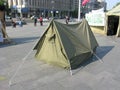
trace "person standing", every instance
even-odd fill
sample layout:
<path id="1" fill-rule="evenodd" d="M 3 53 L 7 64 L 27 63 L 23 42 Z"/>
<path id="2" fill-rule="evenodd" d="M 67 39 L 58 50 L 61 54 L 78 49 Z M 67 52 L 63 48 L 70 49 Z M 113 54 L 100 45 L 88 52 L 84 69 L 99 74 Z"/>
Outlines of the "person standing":
<path id="1" fill-rule="evenodd" d="M 69 20 L 69 18 L 70 17 L 66 16 L 66 24 L 68 24 Z"/>
<path id="2" fill-rule="evenodd" d="M 43 23 L 43 19 L 41 15 L 39 21 L 40 19 L 40 24 L 42 27 Z"/>
<path id="3" fill-rule="evenodd" d="M 21 18 L 20 18 L 19 22 L 19 26 L 22 27 L 23 26 Z"/>
<path id="4" fill-rule="evenodd" d="M 37 18 L 38 17 L 34 16 L 34 26 L 38 25 L 37 24 Z"/>
<path id="5" fill-rule="evenodd" d="M 3 37 L 2 28 L 2 23 L 0 18 L 0 43 L 4 41 Z"/>

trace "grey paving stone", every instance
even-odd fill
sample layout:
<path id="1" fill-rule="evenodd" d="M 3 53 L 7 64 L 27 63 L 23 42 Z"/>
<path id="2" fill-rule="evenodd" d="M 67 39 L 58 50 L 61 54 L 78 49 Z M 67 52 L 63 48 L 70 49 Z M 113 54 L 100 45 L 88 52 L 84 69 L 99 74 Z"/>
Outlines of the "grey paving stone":
<path id="1" fill-rule="evenodd" d="M 94 56 L 91 60 L 87 62 L 80 68 L 76 70 L 73 70 L 73 76 L 71 76 L 69 70 L 65 70 L 61 68 L 55 66 L 49 65 L 41 61 L 36 60 L 34 56 L 35 55 L 35 51 L 33 51 L 25 61 L 20 69 L 15 76 L 12 81 L 13 85 L 9 88 L 9 82 L 11 78 L 15 73 L 18 67 L 22 64 L 22 60 L 31 50 L 44 32 L 48 25 L 48 23 L 43 23 L 45 24 L 41 27 L 38 23 L 37 27 L 34 27 L 33 23 L 27 23 L 29 24 L 22 26 L 24 27 L 11 28 L 13 27 L 7 27 L 7 32 L 9 36 L 15 43 L 15 44 L 0 45 L 0 76 L 4 76 L 6 80 L 0 80 L 0 90 L 119 90 L 120 88 L 120 84 L 119 86 L 120 80 L 120 64 L 119 66 L 120 60 L 120 54 L 119 56 L 120 51 L 120 47 L 119 42 L 120 44 L 120 38 L 117 38 L 94 33 L 100 47 L 97 48 L 96 54 L 97 54 L 99 58 L 103 60 L 103 62 L 102 62 L 97 58 Z"/>

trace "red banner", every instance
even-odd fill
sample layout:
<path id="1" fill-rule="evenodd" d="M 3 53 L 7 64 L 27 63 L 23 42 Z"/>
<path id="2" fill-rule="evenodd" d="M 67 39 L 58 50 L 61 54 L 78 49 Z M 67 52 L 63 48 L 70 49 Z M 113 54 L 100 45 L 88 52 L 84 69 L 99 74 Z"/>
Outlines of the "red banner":
<path id="1" fill-rule="evenodd" d="M 83 0 L 82 2 L 82 6 L 84 6 L 91 0 Z"/>

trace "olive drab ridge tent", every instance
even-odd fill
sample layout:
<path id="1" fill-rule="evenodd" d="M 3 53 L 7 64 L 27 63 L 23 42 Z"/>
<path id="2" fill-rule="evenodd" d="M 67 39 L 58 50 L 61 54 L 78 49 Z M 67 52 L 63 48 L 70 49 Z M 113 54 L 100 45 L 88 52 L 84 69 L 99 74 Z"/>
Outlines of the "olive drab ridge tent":
<path id="1" fill-rule="evenodd" d="M 115 36 L 120 37 L 120 5 L 117 5 L 117 6 L 110 10 L 106 13 L 106 20 L 105 31 L 107 35 L 117 35 Z"/>
<path id="2" fill-rule="evenodd" d="M 92 56 L 98 45 L 98 44 L 92 32 L 88 23 L 84 18 L 81 23 L 73 24 L 66 25 L 68 24 L 63 24 L 59 22 L 52 20 L 45 32 L 36 45 L 34 49 L 38 50 L 37 51 L 36 55 L 35 55 L 37 59 L 42 60 L 48 63 L 63 67 L 64 68 L 75 69 L 79 67 L 82 62 L 87 60 Z"/>

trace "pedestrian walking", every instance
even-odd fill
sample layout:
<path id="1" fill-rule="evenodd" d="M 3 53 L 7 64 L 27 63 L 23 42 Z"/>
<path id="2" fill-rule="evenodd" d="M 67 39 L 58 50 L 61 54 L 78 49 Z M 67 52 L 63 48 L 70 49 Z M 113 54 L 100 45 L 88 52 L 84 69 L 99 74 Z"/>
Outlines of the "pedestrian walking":
<path id="1" fill-rule="evenodd" d="M 66 24 L 68 24 L 69 20 L 69 18 L 70 17 L 66 16 Z"/>
<path id="2" fill-rule="evenodd" d="M 16 28 L 16 23 L 13 19 L 11 21 L 13 29 L 14 28 Z"/>
<path id="3" fill-rule="evenodd" d="M 34 16 L 34 26 L 38 25 L 37 24 L 37 18 L 38 17 Z"/>
<path id="4" fill-rule="evenodd" d="M 3 42 L 4 41 L 3 37 L 2 28 L 2 23 L 0 18 L 0 42 Z"/>
<path id="5" fill-rule="evenodd" d="M 42 16 L 40 16 L 39 20 L 40 22 L 41 27 L 43 24 L 43 20 Z"/>
<path id="6" fill-rule="evenodd" d="M 23 26 L 21 18 L 20 18 L 19 22 L 19 26 L 22 27 Z"/>

